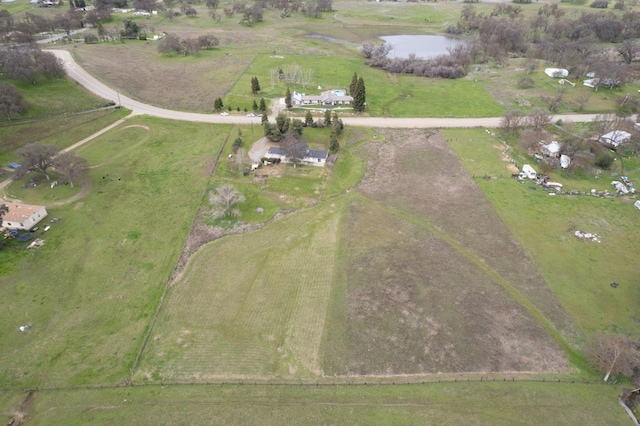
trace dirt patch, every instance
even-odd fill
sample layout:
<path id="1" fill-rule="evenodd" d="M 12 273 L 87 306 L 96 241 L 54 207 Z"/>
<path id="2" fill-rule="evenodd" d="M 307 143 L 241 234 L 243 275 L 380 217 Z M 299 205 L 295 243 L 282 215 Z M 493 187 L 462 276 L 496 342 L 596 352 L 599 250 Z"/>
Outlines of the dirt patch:
<path id="1" fill-rule="evenodd" d="M 83 202 L 78 202 L 73 208 L 74 211 L 78 211 L 83 206 Z"/>
<path id="2" fill-rule="evenodd" d="M 353 257 L 348 266 L 349 282 L 347 316 L 349 325 L 347 370 L 349 374 L 390 374 L 475 371 L 564 371 L 566 364 L 563 351 L 531 314 L 506 292 L 503 287 L 467 256 L 468 251 L 531 301 L 558 328 L 568 334 L 573 333 L 573 325 L 526 253 L 509 231 L 441 136 L 436 133 L 420 130 L 384 130 L 385 144 L 365 144 L 358 150 L 368 162 L 367 172 L 359 188 L 366 197 L 425 223 L 427 227 L 404 225 L 388 214 L 367 221 L 367 211 L 371 212 L 371 206 L 359 210 L 346 228 L 349 232 L 347 252 Z M 433 225 L 466 250 L 461 251 L 426 231 Z"/>
<path id="3" fill-rule="evenodd" d="M 22 425 L 25 421 L 30 419 L 29 412 L 31 406 L 36 396 L 35 392 L 30 391 L 25 398 L 21 403 L 18 409 L 9 414 L 14 416 L 6 426 L 17 426 Z"/>

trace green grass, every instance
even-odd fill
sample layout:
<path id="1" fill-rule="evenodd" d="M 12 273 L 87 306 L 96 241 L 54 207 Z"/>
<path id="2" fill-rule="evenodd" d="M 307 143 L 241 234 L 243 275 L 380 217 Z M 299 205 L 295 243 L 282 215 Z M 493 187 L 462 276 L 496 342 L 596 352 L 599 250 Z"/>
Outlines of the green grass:
<path id="1" fill-rule="evenodd" d="M 520 382 L 492 383 L 472 383 L 460 382 L 393 386 L 330 386 L 326 387 L 244 386 L 197 386 L 133 387 L 113 389 L 37 392 L 30 411 L 30 423 L 37 425 L 66 425 L 70 422 L 82 424 L 125 424 L 134 419 L 137 425 L 154 425 L 162 423 L 183 424 L 209 424 L 213 423 L 283 425 L 304 424 L 394 424 L 398 425 L 425 424 L 457 425 L 461 424 L 498 425 L 580 424 L 584 425 L 625 424 L 630 422 L 616 400 L 618 389 L 612 386 L 594 385 Z M 15 395 L 10 394 L 5 400 L 17 401 Z"/>
<path id="2" fill-rule="evenodd" d="M 276 221 L 255 233 L 230 236 L 212 243 L 197 252 L 180 282 L 176 283 L 170 291 L 135 379 L 139 380 L 199 380 L 220 377 L 312 377 L 320 374 L 320 343 L 332 286 L 334 255 L 339 208 L 322 205 Z"/>
<path id="3" fill-rule="evenodd" d="M 607 199 L 588 196 L 548 196 L 545 192 L 528 190 L 529 184 L 520 184 L 512 179 L 476 180 L 496 211 L 534 259 L 550 288 L 582 330 L 587 332 L 603 329 L 637 336 L 635 307 L 640 301 L 634 291 L 633 284 L 637 278 L 637 271 L 633 261 L 640 222 L 640 218 L 631 203 L 618 199 Z M 495 141 L 490 141 L 482 131 L 443 131 L 469 172 L 478 175 L 489 171 L 497 174 L 506 164 L 499 159 L 500 150 L 495 148 Z M 573 230 L 596 233 L 601 236 L 602 244 L 585 242 L 573 237 Z M 565 185 L 563 189 L 571 189 L 574 183 L 570 176 L 562 176 L 557 179 Z M 609 188 L 609 179 L 600 179 L 599 184 L 593 187 L 600 189 Z M 622 284 L 615 290 L 609 284 L 615 280 Z"/>
<path id="4" fill-rule="evenodd" d="M 153 137 L 119 161 L 90 171 L 92 190 L 86 197 L 68 206 L 49 208 L 49 215 L 63 218 L 46 234 L 45 246 L 36 251 L 8 252 L 0 258 L 0 295 L 5 302 L 0 319 L 6 326 L 0 330 L 0 339 L 8 349 L 0 357 L 0 382 L 9 385 L 100 383 L 115 383 L 124 381 L 163 289 L 172 272 L 198 206 L 208 178 L 205 158 L 216 155 L 225 136 L 212 125 L 171 122 L 148 118 L 136 118 L 127 123 L 147 125 L 153 129 Z M 34 328 L 27 334 L 17 332 L 17 326 L 30 323 Z"/>

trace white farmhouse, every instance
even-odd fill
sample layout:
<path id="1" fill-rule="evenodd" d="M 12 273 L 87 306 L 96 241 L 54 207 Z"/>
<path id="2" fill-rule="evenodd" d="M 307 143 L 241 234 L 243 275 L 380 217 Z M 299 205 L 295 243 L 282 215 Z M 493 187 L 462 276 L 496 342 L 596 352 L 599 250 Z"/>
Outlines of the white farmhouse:
<path id="1" fill-rule="evenodd" d="M 601 136 L 599 140 L 601 143 L 611 148 L 615 149 L 626 142 L 630 139 L 631 135 L 630 133 L 622 130 L 615 130 Z"/>
<path id="2" fill-rule="evenodd" d="M 2 225 L 9 229 L 30 230 L 39 222 L 47 216 L 47 212 L 44 206 L 10 203 L 6 203 L 6 204 L 10 211 L 2 217 Z"/>

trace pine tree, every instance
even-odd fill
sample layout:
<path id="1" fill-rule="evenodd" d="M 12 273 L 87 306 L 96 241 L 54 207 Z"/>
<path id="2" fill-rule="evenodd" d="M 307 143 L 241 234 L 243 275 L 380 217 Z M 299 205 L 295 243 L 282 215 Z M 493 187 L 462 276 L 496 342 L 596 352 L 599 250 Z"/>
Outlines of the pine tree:
<path id="1" fill-rule="evenodd" d="M 268 123 L 268 117 L 265 113 L 261 118 L 261 124 L 264 125 L 266 123 Z"/>
<path id="2" fill-rule="evenodd" d="M 331 124 L 331 111 L 328 109 L 326 109 L 324 115 L 324 122 L 325 126 L 330 126 Z"/>
<path id="3" fill-rule="evenodd" d="M 259 82 L 257 77 L 252 77 L 251 82 L 251 90 L 252 94 L 256 94 L 261 90 Z"/>
<path id="4" fill-rule="evenodd" d="M 253 111 L 257 111 L 258 110 L 258 106 L 255 100 L 254 99 L 252 107 Z"/>
<path id="5" fill-rule="evenodd" d="M 306 127 L 311 127 L 314 121 L 312 116 L 311 111 L 308 110 L 306 113 L 304 123 Z"/>
<path id="6" fill-rule="evenodd" d="M 358 78 L 357 73 L 354 72 L 354 74 L 352 78 L 352 80 L 349 87 L 349 93 L 353 98 L 356 89 Z"/>
<path id="7" fill-rule="evenodd" d="M 219 111 L 223 109 L 224 107 L 222 99 L 219 97 L 215 99 L 214 104 L 214 110 Z"/>
<path id="8" fill-rule="evenodd" d="M 292 108 L 292 102 L 290 89 L 287 87 L 286 93 L 285 96 L 285 102 L 286 108 Z"/>
<path id="9" fill-rule="evenodd" d="M 330 143 L 329 150 L 333 153 L 337 152 L 340 148 L 337 135 L 336 132 L 332 131 L 330 137 Z"/>
<path id="10" fill-rule="evenodd" d="M 366 104 L 366 90 L 363 78 L 359 77 L 357 81 L 356 87 L 353 95 L 351 96 L 354 98 L 353 103 L 353 107 L 356 112 L 364 112 Z"/>
<path id="11" fill-rule="evenodd" d="M 264 98 L 261 98 L 259 106 L 259 110 L 263 113 L 266 113 L 266 104 Z"/>

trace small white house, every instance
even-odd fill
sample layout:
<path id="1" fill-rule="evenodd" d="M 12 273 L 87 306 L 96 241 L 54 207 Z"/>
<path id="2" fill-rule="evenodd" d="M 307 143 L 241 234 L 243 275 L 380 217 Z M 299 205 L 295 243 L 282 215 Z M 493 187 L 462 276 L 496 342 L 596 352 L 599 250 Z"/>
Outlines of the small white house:
<path id="1" fill-rule="evenodd" d="M 601 136 L 599 140 L 601 143 L 611 148 L 615 149 L 627 142 L 630 139 L 631 135 L 630 133 L 622 130 L 615 130 Z"/>
<path id="2" fill-rule="evenodd" d="M 324 166 L 328 157 L 328 151 L 323 150 L 319 150 L 307 149 L 304 155 L 305 156 L 299 160 L 303 163 L 316 166 Z M 279 147 L 270 147 L 264 157 L 270 159 L 279 159 L 284 162 L 288 162 L 289 158 L 287 157 L 285 152 Z"/>
<path id="3" fill-rule="evenodd" d="M 544 72 L 550 77 L 555 78 L 566 78 L 569 74 L 568 70 L 564 69 L 556 68 L 546 68 Z"/>
<path id="4" fill-rule="evenodd" d="M 526 164 L 524 165 L 523 165 L 521 173 L 522 173 L 528 178 L 533 180 L 537 178 L 537 173 L 530 164 Z"/>
<path id="5" fill-rule="evenodd" d="M 560 157 L 560 165 L 562 169 L 565 169 L 569 167 L 571 163 L 571 158 L 567 155 L 562 154 Z"/>
<path id="6" fill-rule="evenodd" d="M 39 222 L 47 216 L 47 212 L 44 206 L 10 203 L 6 203 L 6 204 L 10 211 L 2 217 L 2 226 L 11 229 L 30 230 Z"/>

